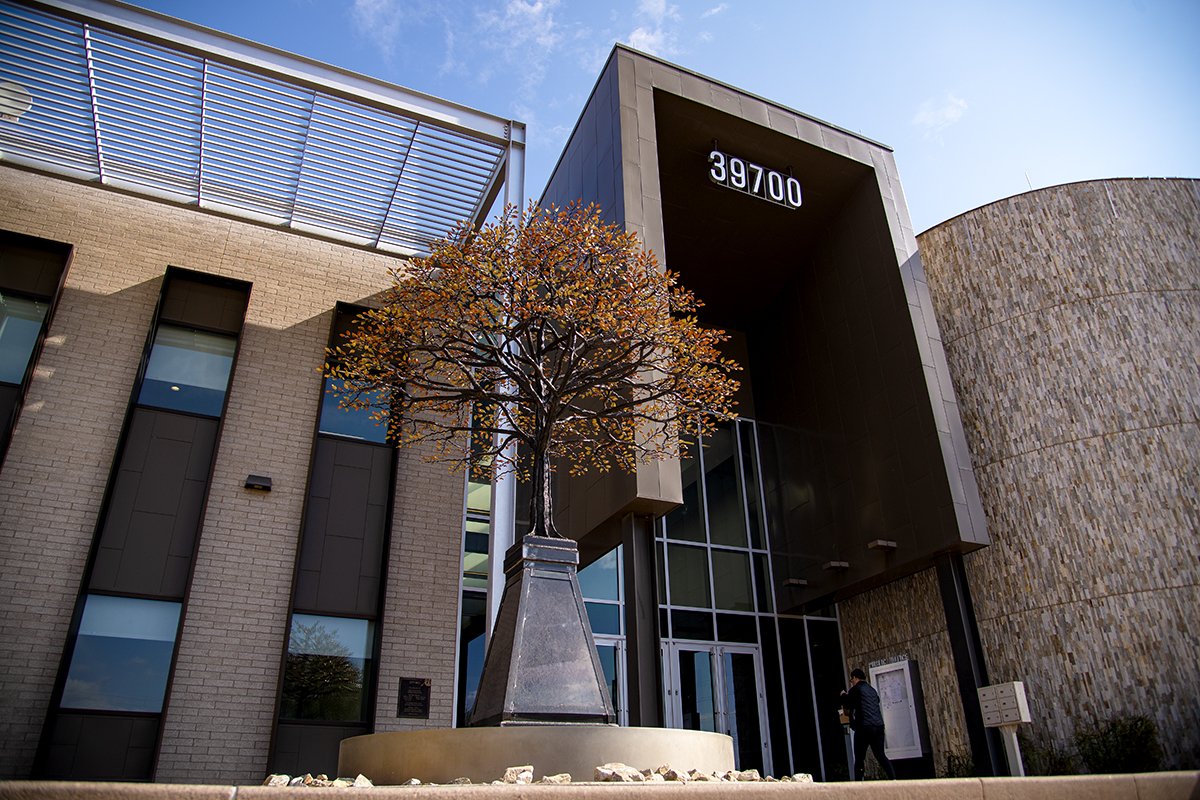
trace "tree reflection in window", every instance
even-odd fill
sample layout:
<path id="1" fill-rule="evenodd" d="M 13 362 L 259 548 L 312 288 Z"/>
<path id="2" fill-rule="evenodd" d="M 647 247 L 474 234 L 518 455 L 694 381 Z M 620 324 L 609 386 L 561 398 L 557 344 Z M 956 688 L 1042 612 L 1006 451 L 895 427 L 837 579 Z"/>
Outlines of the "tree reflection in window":
<path id="1" fill-rule="evenodd" d="M 281 715 L 286 720 L 367 721 L 370 715 L 367 703 L 373 641 L 373 624 L 367 620 L 351 619 L 294 614 L 285 669 Z"/>

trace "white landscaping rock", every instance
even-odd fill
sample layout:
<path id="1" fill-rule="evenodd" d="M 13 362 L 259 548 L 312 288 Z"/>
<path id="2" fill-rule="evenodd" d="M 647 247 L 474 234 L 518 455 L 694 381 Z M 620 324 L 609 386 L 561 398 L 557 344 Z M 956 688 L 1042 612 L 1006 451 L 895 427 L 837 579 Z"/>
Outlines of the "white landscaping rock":
<path id="1" fill-rule="evenodd" d="M 594 780 L 598 782 L 645 782 L 645 776 L 635 768 L 619 762 L 612 762 L 596 767 L 594 773 Z"/>
<path id="2" fill-rule="evenodd" d="M 533 765 L 525 765 L 523 766 L 515 766 L 506 768 L 503 778 L 503 782 L 509 784 L 528 784 L 533 782 Z"/>
<path id="3" fill-rule="evenodd" d="M 559 773 L 559 774 L 543 776 L 538 782 L 540 784 L 568 784 L 572 782 L 572 776 L 568 773 Z"/>

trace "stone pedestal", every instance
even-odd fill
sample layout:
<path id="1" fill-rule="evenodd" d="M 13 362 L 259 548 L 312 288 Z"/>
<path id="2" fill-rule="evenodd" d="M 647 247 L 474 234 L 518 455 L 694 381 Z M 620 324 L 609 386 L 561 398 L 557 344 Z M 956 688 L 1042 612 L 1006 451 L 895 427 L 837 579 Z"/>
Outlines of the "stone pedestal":
<path id="1" fill-rule="evenodd" d="M 469 724 L 475 726 L 570 723 L 615 724 L 616 717 L 591 633 L 576 574 L 579 559 L 575 541 L 529 535 L 507 551 L 504 568 L 507 581 L 485 662 L 477 697 Z"/>

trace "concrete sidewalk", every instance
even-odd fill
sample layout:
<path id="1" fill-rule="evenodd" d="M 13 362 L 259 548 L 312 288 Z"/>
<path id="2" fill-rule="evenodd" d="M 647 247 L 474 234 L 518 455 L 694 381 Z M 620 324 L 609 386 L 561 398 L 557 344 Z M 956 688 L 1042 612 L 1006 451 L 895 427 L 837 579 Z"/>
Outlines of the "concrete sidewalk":
<path id="1" fill-rule="evenodd" d="M 1200 800 L 1200 772 L 1168 772 L 1127 775 L 1006 778 L 973 778 L 853 783 L 652 783 L 577 783 L 566 785 L 502 785 L 387 787 L 352 789 L 282 787 L 17 781 L 0 783 L 0 800 L 318 800 L 354 797 L 366 800 L 559 800 L 614 800 L 621 798 L 660 800 L 715 800 L 720 797 L 741 800 L 777 800 L 799 798 L 806 800 L 1055 800 Z"/>

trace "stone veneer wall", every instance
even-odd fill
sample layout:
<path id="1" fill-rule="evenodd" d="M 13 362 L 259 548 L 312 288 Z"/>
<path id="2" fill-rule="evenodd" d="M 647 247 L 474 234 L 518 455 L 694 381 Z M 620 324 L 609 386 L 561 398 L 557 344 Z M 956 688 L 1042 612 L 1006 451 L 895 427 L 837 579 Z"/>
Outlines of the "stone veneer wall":
<path id="1" fill-rule="evenodd" d="M 1147 179 L 1094 181 L 1033 191 L 971 211 L 921 234 L 919 242 L 994 544 L 965 558 L 992 682 L 1025 680 L 1034 721 L 1029 732 L 1037 739 L 1067 746 L 1075 729 L 1113 716 L 1141 713 L 1156 719 L 1171 769 L 1200 767 L 1200 249 L 1200 181 Z M 910 601 L 897 599 L 895 619 L 903 622 Z M 848 618 L 857 612 L 852 602 L 843 607 Z M 875 624 L 890 619 L 875 608 Z"/>
<path id="2" fill-rule="evenodd" d="M 935 570 L 929 569 L 837 604 L 843 639 L 843 651 L 850 669 L 860 667 L 866 672 L 871 661 L 904 655 L 918 662 L 934 764 L 938 774 L 943 774 L 948 754 L 970 754 L 962 705 L 959 698 L 953 659 Z"/>
<path id="3" fill-rule="evenodd" d="M 170 265 L 253 282 L 237 367 L 232 382 L 164 723 L 156 778 L 161 781 L 258 782 L 266 768 L 319 391 L 318 373 L 336 301 L 364 301 L 388 285 L 392 257 L 7 167 L 0 167 L 0 228 L 68 243 L 75 247 L 63 290 L 0 476 L 0 631 L 9 646 L 0 649 L 0 778 L 28 777 L 58 668 L 124 415 L 166 266 Z M 461 559 L 463 480 L 423 461 L 418 452 L 400 451 L 384 617 L 376 729 L 451 725 Z M 433 678 L 431 719 L 414 721 L 396 717 L 399 676 Z M 248 492 L 241 485 L 249 473 L 272 475 L 275 488 L 268 494 Z"/>

